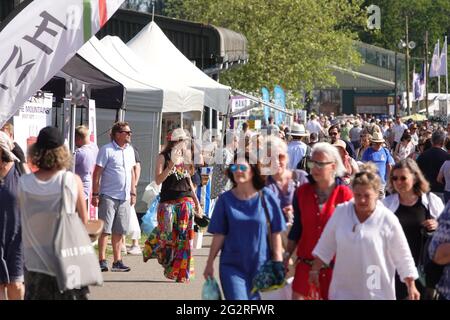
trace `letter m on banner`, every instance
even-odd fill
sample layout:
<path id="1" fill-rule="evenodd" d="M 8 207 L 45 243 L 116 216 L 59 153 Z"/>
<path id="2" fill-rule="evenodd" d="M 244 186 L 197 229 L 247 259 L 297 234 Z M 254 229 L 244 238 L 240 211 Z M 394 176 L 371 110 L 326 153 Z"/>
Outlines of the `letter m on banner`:
<path id="1" fill-rule="evenodd" d="M 4 124 L 35 92 L 45 85 L 90 38 L 94 34 L 98 31 L 121 5 L 124 0 L 33 0 L 0 30 L 0 127 Z"/>

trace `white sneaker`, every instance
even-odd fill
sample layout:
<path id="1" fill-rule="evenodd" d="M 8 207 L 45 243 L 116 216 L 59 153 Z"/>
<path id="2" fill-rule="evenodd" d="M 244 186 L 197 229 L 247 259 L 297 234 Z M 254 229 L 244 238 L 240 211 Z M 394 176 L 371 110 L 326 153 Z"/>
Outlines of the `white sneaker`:
<path id="1" fill-rule="evenodd" d="M 133 255 L 142 255 L 142 251 L 140 247 L 138 246 L 133 246 L 129 249 L 131 250 L 128 250 L 128 254 Z"/>

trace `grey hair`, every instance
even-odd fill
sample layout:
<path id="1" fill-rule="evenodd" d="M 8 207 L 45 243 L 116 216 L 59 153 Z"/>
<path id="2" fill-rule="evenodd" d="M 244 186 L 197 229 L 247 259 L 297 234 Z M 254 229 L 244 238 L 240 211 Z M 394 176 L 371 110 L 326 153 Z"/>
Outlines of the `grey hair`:
<path id="1" fill-rule="evenodd" d="M 337 148 L 330 144 L 326 142 L 319 142 L 314 145 L 311 151 L 311 158 L 313 157 L 315 153 L 323 153 L 334 159 L 335 165 L 336 163 L 336 170 L 335 174 L 337 177 L 341 177 L 345 175 L 346 171 L 338 151 Z"/>

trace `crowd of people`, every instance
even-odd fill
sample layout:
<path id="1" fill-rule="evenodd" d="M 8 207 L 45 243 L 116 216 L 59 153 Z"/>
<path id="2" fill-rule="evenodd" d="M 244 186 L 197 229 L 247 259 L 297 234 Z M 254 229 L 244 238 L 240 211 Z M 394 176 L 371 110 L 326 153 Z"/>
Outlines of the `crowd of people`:
<path id="1" fill-rule="evenodd" d="M 262 130 L 251 130 L 246 122 L 241 128 L 214 135 L 208 147 L 195 141 L 181 128 L 171 131 L 155 162 L 155 181 L 161 188 L 155 232 L 157 260 L 165 277 L 174 281 L 188 284 L 194 276 L 193 242 L 195 220 L 210 216 L 208 230 L 213 236 L 208 259 L 203 274 L 205 278 L 215 278 L 214 261 L 220 255 L 218 275 L 225 298 L 233 300 L 257 300 L 262 297 L 254 288 L 254 279 L 268 260 L 286 277 L 293 276 L 291 296 L 293 300 L 309 299 L 314 289 L 322 299 L 450 299 L 450 124 L 445 128 L 427 121 L 419 123 L 409 120 L 405 124 L 400 117 L 379 119 L 372 116 L 337 117 L 312 114 L 307 122 L 295 121 L 289 126 L 275 125 L 273 119 Z M 110 235 L 113 253 L 111 272 L 130 272 L 122 259 L 125 235 L 131 235 L 133 243 L 129 254 L 142 254 L 139 245 L 140 230 L 133 207 L 136 202 L 140 157 L 133 145 L 131 124 L 117 121 L 110 130 L 111 142 L 98 148 L 89 140 L 87 127 L 76 128 L 76 154 L 71 155 L 59 130 L 53 127 L 42 128 L 35 144 L 27 152 L 28 162 L 14 140 L 10 123 L 0 130 L 0 230 L 4 236 L 0 240 L 0 299 L 88 299 L 89 287 L 83 287 L 62 292 L 58 289 L 54 263 L 53 239 L 61 198 L 63 176 L 71 186 L 71 204 L 84 224 L 88 225 L 90 205 L 98 208 L 98 217 L 104 224 L 98 243 L 99 268 L 103 272 L 109 271 L 106 249 Z M 444 268 L 438 284 L 433 289 L 420 281 L 420 265 L 424 250 L 428 250 L 429 258 Z M 205 212 L 195 192 L 205 184 L 199 170 L 206 166 L 211 167 L 211 199 L 210 212 Z M 433 236 L 429 247 L 425 247 L 425 234 Z"/>

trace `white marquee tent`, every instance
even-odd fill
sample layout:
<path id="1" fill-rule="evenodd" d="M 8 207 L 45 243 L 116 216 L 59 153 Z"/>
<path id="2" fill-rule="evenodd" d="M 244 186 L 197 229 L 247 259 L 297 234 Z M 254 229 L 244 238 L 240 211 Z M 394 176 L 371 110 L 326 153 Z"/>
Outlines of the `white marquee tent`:
<path id="1" fill-rule="evenodd" d="M 199 69 L 180 52 L 165 35 L 155 22 L 150 22 L 132 39 L 127 44 L 132 50 L 135 53 L 144 60 L 154 73 L 164 76 L 169 79 L 177 79 L 177 83 L 201 90 L 205 93 L 205 106 L 209 107 L 225 114 L 228 110 L 230 91 L 230 87 L 221 84 L 209 77 Z"/>

